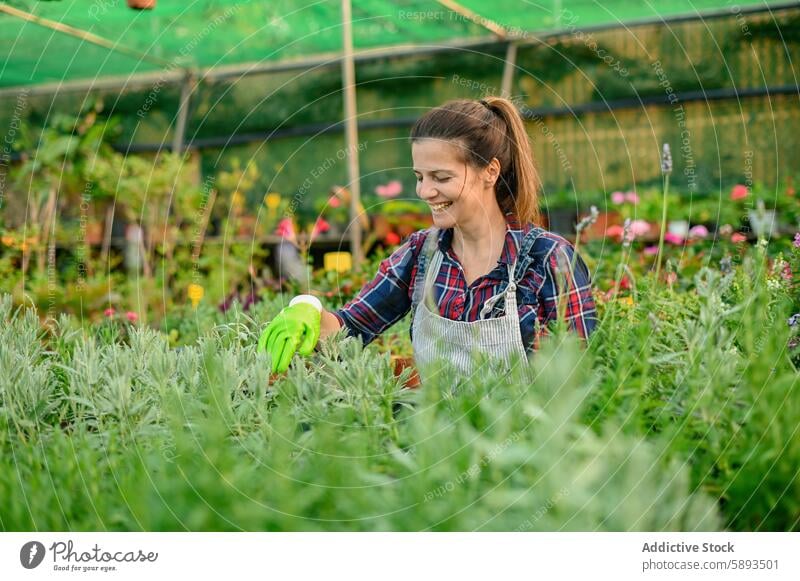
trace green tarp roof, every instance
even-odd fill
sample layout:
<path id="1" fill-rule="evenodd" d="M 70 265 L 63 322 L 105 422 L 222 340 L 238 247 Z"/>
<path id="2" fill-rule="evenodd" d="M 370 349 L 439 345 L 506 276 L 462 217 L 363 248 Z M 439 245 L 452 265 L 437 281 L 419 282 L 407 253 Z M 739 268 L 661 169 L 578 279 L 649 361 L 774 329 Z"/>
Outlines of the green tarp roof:
<path id="1" fill-rule="evenodd" d="M 126 79 L 144 73 L 179 72 L 185 68 L 241 71 L 251 66 L 329 55 L 333 58 L 342 48 L 341 7 L 340 0 L 158 0 L 155 10 L 138 11 L 128 8 L 124 0 L 11 0 L 0 3 L 9 10 L 0 13 L 0 88 L 116 78 Z M 788 4 L 761 0 L 642 0 L 457 0 L 475 18 L 471 19 L 450 10 L 448 0 L 352 0 L 355 51 L 413 45 L 423 47 L 496 41 L 502 39 L 486 27 L 490 20 L 517 36 L 531 39 L 573 26 L 581 29 L 641 20 L 703 15 L 707 13 Z M 22 18 L 20 11 L 94 36 L 82 39 Z M 110 41 L 111 47 L 103 47 L 92 41 Z"/>

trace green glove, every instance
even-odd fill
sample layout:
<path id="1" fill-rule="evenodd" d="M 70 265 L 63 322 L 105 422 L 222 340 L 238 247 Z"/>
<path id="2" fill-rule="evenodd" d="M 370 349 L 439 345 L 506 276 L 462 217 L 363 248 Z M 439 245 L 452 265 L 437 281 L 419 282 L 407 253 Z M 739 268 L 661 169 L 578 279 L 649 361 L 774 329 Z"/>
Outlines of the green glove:
<path id="1" fill-rule="evenodd" d="M 272 363 L 272 372 L 283 372 L 287 370 L 292 357 L 297 352 L 304 356 L 311 354 L 319 338 L 321 326 L 321 312 L 312 304 L 300 302 L 285 308 L 271 321 L 262 334 L 259 340 L 257 352 L 269 352 Z"/>

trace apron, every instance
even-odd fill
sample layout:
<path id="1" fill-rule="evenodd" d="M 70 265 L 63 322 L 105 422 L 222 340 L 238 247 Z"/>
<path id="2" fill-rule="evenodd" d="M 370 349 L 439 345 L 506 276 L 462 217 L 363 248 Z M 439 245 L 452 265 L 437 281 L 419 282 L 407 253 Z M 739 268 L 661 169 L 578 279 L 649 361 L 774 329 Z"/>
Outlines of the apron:
<path id="1" fill-rule="evenodd" d="M 422 251 L 415 283 L 412 304 L 415 308 L 412 323 L 412 344 L 415 362 L 423 384 L 440 370 L 444 371 L 446 366 L 441 368 L 436 365 L 443 362 L 451 365 L 467 378 L 478 370 L 476 363 L 481 354 L 510 365 L 514 356 L 526 361 L 526 353 L 521 334 L 516 292 L 517 286 L 515 276 L 517 262 L 508 266 L 509 282 L 504 290 L 486 301 L 481 310 L 479 321 L 456 321 L 440 316 L 433 294 L 433 286 L 442 264 L 443 255 L 438 246 L 438 229 L 432 228 L 429 232 Z M 505 315 L 484 319 L 501 299 L 505 299 Z M 539 230 L 520 249 L 527 250 L 538 236 Z M 430 256 L 430 265 L 424 267 Z M 431 256 L 431 248 L 435 249 Z"/>

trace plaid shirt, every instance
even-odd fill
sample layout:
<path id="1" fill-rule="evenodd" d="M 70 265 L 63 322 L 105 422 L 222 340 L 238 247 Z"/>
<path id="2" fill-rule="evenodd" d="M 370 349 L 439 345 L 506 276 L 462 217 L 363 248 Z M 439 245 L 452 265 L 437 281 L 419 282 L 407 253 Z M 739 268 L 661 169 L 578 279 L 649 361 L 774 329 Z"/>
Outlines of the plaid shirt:
<path id="1" fill-rule="evenodd" d="M 557 305 L 560 297 L 566 295 L 565 318 L 570 328 L 586 339 L 594 329 L 597 321 L 589 271 L 579 254 L 576 259 L 574 275 L 558 267 L 562 264 L 570 265 L 574 254 L 574 246 L 556 233 L 545 232 L 532 247 L 534 259 L 517 284 L 520 327 L 524 345 L 529 352 L 538 348 L 540 338 L 548 332 L 547 324 L 557 318 Z M 390 256 L 381 262 L 377 275 L 347 305 L 333 313 L 351 336 L 360 336 L 365 344 L 410 312 L 418 258 L 429 230 L 421 230 L 414 233 Z M 461 266 L 451 247 L 453 229 L 439 231 L 438 247 L 443 254 L 442 266 L 434 284 L 434 294 L 441 316 L 457 321 L 474 321 L 479 319 L 481 308 L 485 301 L 501 291 L 501 283 L 508 280 L 507 264 L 513 264 L 523 238 L 533 227 L 530 223 L 522 227 L 513 214 L 506 214 L 507 224 L 505 243 L 497 267 L 468 286 Z M 559 283 L 566 281 L 567 291 L 559 292 Z"/>

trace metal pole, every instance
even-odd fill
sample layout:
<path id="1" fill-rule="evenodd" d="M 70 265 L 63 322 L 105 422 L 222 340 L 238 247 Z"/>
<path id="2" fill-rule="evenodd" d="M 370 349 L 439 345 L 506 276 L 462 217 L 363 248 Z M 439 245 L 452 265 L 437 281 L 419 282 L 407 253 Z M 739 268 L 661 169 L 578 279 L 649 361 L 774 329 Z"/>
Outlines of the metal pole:
<path id="1" fill-rule="evenodd" d="M 351 252 L 354 265 L 362 262 L 362 230 L 358 215 L 360 211 L 360 181 L 355 79 L 355 70 L 353 56 L 352 33 L 352 16 L 350 0 L 342 0 L 344 58 L 342 62 L 342 71 L 344 95 L 344 116 L 348 169 L 348 180 L 351 193 Z"/>
<path id="2" fill-rule="evenodd" d="M 136 49 L 119 44 L 118 40 L 114 41 L 99 36 L 93 33 L 27 12 L 4 4 L 0 4 L 0 12 L 5 13 L 24 20 L 80 39 L 85 42 L 97 45 L 112 51 L 128 55 L 142 61 L 146 61 L 162 67 L 169 67 L 173 66 L 170 61 L 144 53 Z"/>
<path id="3" fill-rule="evenodd" d="M 185 132 L 191 95 L 195 87 L 195 81 L 193 75 L 187 75 L 184 79 L 181 89 L 180 99 L 172 145 L 172 152 L 179 154 L 183 152 L 185 141 Z"/>
<path id="4" fill-rule="evenodd" d="M 516 67 L 517 47 L 517 42 L 510 42 L 508 45 L 506 54 L 503 74 L 501 86 L 501 95 L 506 98 L 510 98 L 513 82 L 514 71 Z"/>

